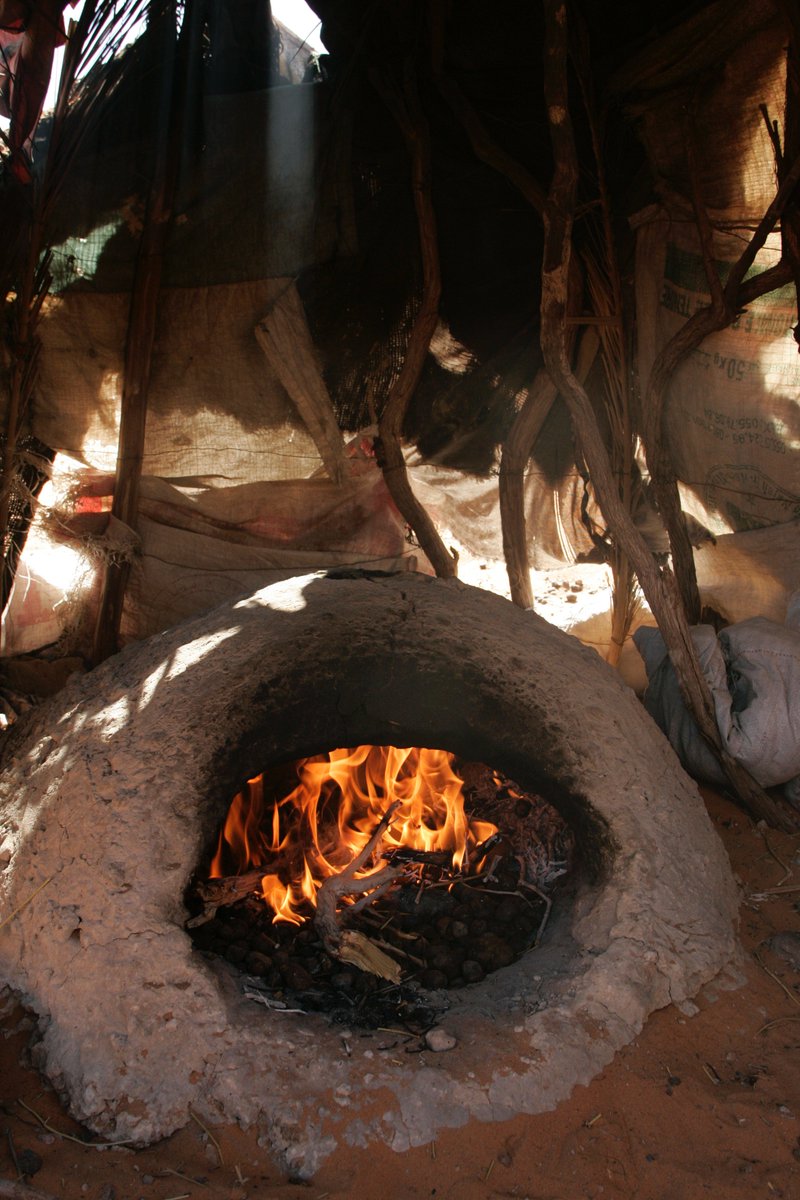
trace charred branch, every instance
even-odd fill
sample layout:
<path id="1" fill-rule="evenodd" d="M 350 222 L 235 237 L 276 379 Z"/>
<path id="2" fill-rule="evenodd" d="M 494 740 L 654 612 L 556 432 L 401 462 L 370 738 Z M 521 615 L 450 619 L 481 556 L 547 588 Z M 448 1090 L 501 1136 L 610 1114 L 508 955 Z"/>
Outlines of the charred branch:
<path id="1" fill-rule="evenodd" d="M 263 868 L 245 872 L 239 875 L 202 880 L 198 880 L 194 888 L 194 893 L 203 905 L 201 913 L 187 921 L 187 928 L 195 928 L 213 919 L 219 907 L 234 904 L 243 899 L 258 892 L 262 880 L 266 872 Z"/>

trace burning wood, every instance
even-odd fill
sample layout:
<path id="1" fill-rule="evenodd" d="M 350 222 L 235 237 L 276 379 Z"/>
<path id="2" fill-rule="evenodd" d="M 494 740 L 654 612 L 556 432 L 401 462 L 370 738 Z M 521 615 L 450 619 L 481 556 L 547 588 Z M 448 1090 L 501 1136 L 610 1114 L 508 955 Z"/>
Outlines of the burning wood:
<path id="1" fill-rule="evenodd" d="M 383 893 L 402 873 L 400 868 L 385 867 L 357 879 L 357 873 L 364 868 L 378 848 L 384 834 L 401 805 L 399 801 L 394 801 L 381 819 L 374 833 L 359 855 L 340 874 L 330 876 L 322 885 L 317 897 L 317 908 L 314 923 L 328 952 L 343 961 L 348 962 L 381 977 L 399 982 L 401 973 L 398 964 L 362 934 L 353 931 L 344 931 L 337 916 L 337 901 L 346 895 Z"/>
<path id="2" fill-rule="evenodd" d="M 253 778 L 233 800 L 210 869 L 211 878 L 202 899 L 210 905 L 227 902 L 218 899 L 212 883 L 233 876 L 247 880 L 241 885 L 247 895 L 252 872 L 259 869 L 262 896 L 275 913 L 275 920 L 301 924 L 318 902 L 318 894 L 327 880 L 347 875 L 379 827 L 386 832 L 383 854 L 391 861 L 393 855 L 402 854 L 407 862 L 451 864 L 456 871 L 474 855 L 476 848 L 496 833 L 495 825 L 465 815 L 463 781 L 453 770 L 453 756 L 441 750 L 362 746 L 299 761 L 295 786 L 282 796 L 265 787 L 264 775 Z M 394 817 L 390 827 L 384 823 L 385 811 L 392 802 Z M 238 893 L 238 885 L 222 884 L 222 892 Z"/>
<path id="3" fill-rule="evenodd" d="M 247 872 L 243 875 L 197 881 L 194 888 L 195 894 L 203 903 L 203 909 L 201 913 L 187 921 L 187 928 L 196 928 L 214 917 L 219 907 L 234 904 L 248 896 L 258 892 L 264 872 L 259 870 Z"/>
<path id="4" fill-rule="evenodd" d="M 221 875 L 198 884 L 194 894 L 204 910 L 190 922 L 197 947 L 219 953 L 257 979 L 274 997 L 307 1008 L 338 1012 L 361 1023 L 404 1020 L 421 1005 L 420 992 L 409 992 L 405 978 L 432 990 L 478 982 L 485 974 L 507 965 L 539 942 L 551 908 L 549 890 L 568 865 L 572 839 L 562 819 L 547 803 L 481 764 L 462 764 L 456 776 L 451 758 L 438 751 L 437 778 L 450 795 L 450 808 L 443 806 L 435 829 L 428 810 L 413 807 L 423 789 L 403 766 L 418 752 L 398 751 L 392 782 L 376 786 L 367 746 L 298 763 L 301 786 L 282 790 L 260 777 L 235 799 L 214 862 L 219 871 L 234 842 L 249 853 L 238 875 Z M 362 773 L 356 789 L 366 807 L 360 811 L 345 796 L 353 766 Z M 297 795 L 313 776 L 315 803 L 297 805 Z M 381 749 L 381 780 L 392 751 Z M 243 803 L 255 793 L 258 817 Z M 441 845 L 445 827 L 453 845 Z M 379 978 L 386 986 L 375 993 Z"/>

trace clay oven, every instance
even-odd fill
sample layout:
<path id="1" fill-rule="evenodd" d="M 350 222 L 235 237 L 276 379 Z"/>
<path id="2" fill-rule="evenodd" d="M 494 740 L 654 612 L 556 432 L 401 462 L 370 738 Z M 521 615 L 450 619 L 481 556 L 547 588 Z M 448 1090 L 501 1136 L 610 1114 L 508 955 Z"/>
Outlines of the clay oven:
<path id="1" fill-rule="evenodd" d="M 733 951 L 736 895 L 728 864 L 695 788 L 633 695 L 595 654 L 537 617 L 485 592 L 421 575 L 312 575 L 280 583 L 140 643 L 78 680 L 13 734 L 5 753 L 1 889 L 3 913 L 17 913 L 0 931 L 2 976 L 39 1017 L 38 1063 L 68 1099 L 73 1115 L 110 1139 L 155 1140 L 187 1122 L 190 1108 L 205 1118 L 258 1123 L 274 1153 L 299 1174 L 310 1174 L 338 1139 L 358 1145 L 379 1137 L 399 1149 L 429 1140 L 440 1127 L 548 1110 L 599 1071 L 657 1007 L 689 998 L 728 961 Z M 269 1010 L 244 998 L 237 974 L 195 952 L 185 930 L 187 882 L 241 780 L 281 760 L 358 743 L 437 746 L 491 764 L 552 799 L 573 828 L 581 865 L 567 901 L 556 908 L 543 946 L 483 981 L 451 994 L 446 1022 L 458 1045 L 446 1054 L 398 1054 L 385 1033 L 356 1036 L 320 1017 Z"/>

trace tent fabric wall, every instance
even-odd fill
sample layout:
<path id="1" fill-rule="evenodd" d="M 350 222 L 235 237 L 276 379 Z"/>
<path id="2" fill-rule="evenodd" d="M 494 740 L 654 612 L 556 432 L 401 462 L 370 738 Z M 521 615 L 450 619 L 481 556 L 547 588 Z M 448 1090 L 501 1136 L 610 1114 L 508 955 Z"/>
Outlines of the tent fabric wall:
<path id="1" fill-rule="evenodd" d="M 220 484 L 306 477 L 321 465 L 321 457 L 306 427 L 257 342 L 254 328 L 283 292 L 294 285 L 291 279 L 278 278 L 205 287 L 164 289 L 159 299 L 159 330 L 153 354 L 143 471 L 168 478 L 186 476 L 216 478 Z M 49 299 L 41 324 L 42 364 L 32 415 L 33 428 L 44 443 L 102 470 L 115 469 L 129 295 L 74 292 Z"/>
<path id="2" fill-rule="evenodd" d="M 776 193 L 774 151 L 760 106 L 774 119 L 783 116 L 786 84 L 786 32 L 777 10 L 766 0 L 745 4 L 713 4 L 623 70 L 615 83 L 647 149 L 650 167 L 661 202 L 636 215 L 636 307 L 639 375 L 644 387 L 657 354 L 695 311 L 710 304 L 710 293 L 691 200 L 696 190 L 712 224 L 714 268 L 723 282 Z M 739 532 L 800 518 L 800 487 L 793 449 L 800 436 L 800 362 L 792 332 L 798 318 L 795 288 L 790 285 L 756 300 L 729 327 L 706 339 L 675 372 L 666 399 L 667 437 L 685 508 L 714 533 Z M 750 273 L 762 272 L 781 258 L 780 232 L 771 234 Z"/>
<path id="3" fill-rule="evenodd" d="M 143 516 L 138 524 L 142 543 L 141 552 L 134 557 L 121 628 L 121 640 L 126 643 L 144 638 L 247 592 L 294 576 L 316 571 L 352 568 L 392 572 L 419 569 L 420 557 L 407 546 L 395 555 L 383 556 L 362 551 L 310 551 L 242 545 L 229 540 L 163 524 Z"/>
<path id="4" fill-rule="evenodd" d="M 57 495 L 52 484 L 31 530 L 3 624 L 2 654 L 22 654 L 59 639 L 74 652 L 88 652 L 99 600 L 100 571 L 109 560 L 128 562 L 130 570 L 121 630 L 124 642 L 146 637 L 237 594 L 299 573 L 351 567 L 384 571 L 431 570 L 426 558 L 406 537 L 405 527 L 392 503 L 377 464 L 357 447 L 349 447 L 348 476 L 338 485 L 326 478 L 263 481 L 232 487 L 205 486 L 201 479 L 172 483 L 156 477 L 143 477 L 140 488 L 140 512 L 136 532 L 109 515 L 111 476 L 79 469 L 61 479 Z"/>
<path id="5" fill-rule="evenodd" d="M 774 153 L 758 106 L 766 105 L 772 118 L 781 118 L 784 110 L 787 35 L 779 12 L 772 0 L 718 0 L 651 45 L 621 69 L 612 80 L 611 92 L 621 99 L 645 147 L 655 188 L 667 205 L 676 197 L 686 199 L 693 194 L 686 145 L 690 137 L 695 147 L 697 183 L 705 204 L 719 214 L 729 214 L 739 221 L 759 221 L 774 193 Z"/>
<path id="6" fill-rule="evenodd" d="M 206 96 L 193 114 L 202 149 L 184 163 L 166 254 L 149 398 L 141 514 L 125 620 L 126 637 L 139 636 L 224 596 L 232 581 L 251 587 L 250 574 L 349 563 L 423 561 L 384 492 L 374 460 L 353 473 L 333 416 L 380 406 L 400 366 L 418 298 L 416 240 L 405 150 L 387 113 L 335 113 L 333 89 L 303 85 L 238 96 Z M 641 381 L 665 340 L 706 297 L 699 252 L 687 219 L 684 109 L 691 100 L 704 193 L 720 226 L 716 254 L 723 272 L 774 192 L 773 154 L 757 105 L 781 111 L 786 40 L 770 0 L 714 4 L 630 65 L 613 84 L 638 126 L 662 202 L 637 223 L 636 297 Z M 59 203 L 54 263 L 58 289 L 43 310 L 41 368 L 32 411 L 33 432 L 45 443 L 108 475 L 115 465 L 130 287 L 142 215 L 143 178 L 126 139 L 137 78 L 120 92 Z M 795 307 L 781 293 L 760 300 L 737 325 L 702 347 L 678 374 L 669 403 L 668 426 L 687 505 L 716 534 L 797 522 L 800 503 L 791 447 L 798 440 L 797 359 L 790 332 Z M 444 532 L 476 556 L 502 563 L 497 478 L 499 445 L 539 365 L 528 310 L 484 311 L 480 289 L 445 347 L 436 341 L 416 403 L 439 420 L 423 451 L 408 451 L 414 488 Z M 586 488 L 574 464 L 569 430 L 554 408 L 525 477 L 532 562 L 537 570 L 598 555 L 581 517 Z M 512 211 L 494 172 L 483 175 L 484 190 L 467 194 L 469 147 L 458 147 L 445 123 L 447 155 L 436 176 L 438 205 L 451 194 L 485 224 L 486 260 L 497 259 L 497 280 L 521 270 L 498 253 L 497 227 L 513 229 L 514 245 L 533 264 L 534 245 L 518 232 L 539 220 L 523 206 Z M 444 262 L 469 254 L 464 226 L 439 222 Z M 502 328 L 512 351 L 490 337 L 493 321 Z M 110 553 L 102 532 L 94 534 L 99 555 Z M 742 589 L 728 569 L 726 588 Z M 268 321 L 283 302 L 285 319 Z M 759 263 L 774 260 L 774 243 Z"/>
<path id="7" fill-rule="evenodd" d="M 727 328 L 707 338 L 674 375 L 667 397 L 666 419 L 670 450 L 678 479 L 683 486 L 684 507 L 715 534 L 748 530 L 800 518 L 800 485 L 793 447 L 800 436 L 800 361 L 792 330 L 798 319 L 794 286 L 788 285 L 757 300 Z M 640 376 L 646 381 L 656 355 L 693 312 L 711 302 L 695 227 L 657 208 L 640 217 L 637 241 L 636 290 Z M 750 232 L 743 226 L 737 233 L 715 234 L 715 266 L 723 280 Z M 780 255 L 780 235 L 773 235 L 755 263 L 758 271 L 775 263 Z"/>
<path id="8" fill-rule="evenodd" d="M 163 281 L 167 288 L 187 288 L 290 276 L 353 247 L 351 183 L 342 171 L 321 168 L 336 157 L 343 135 L 326 117 L 326 90 L 314 84 L 300 84 L 238 94 L 193 96 L 188 103 L 184 149 L 165 253 Z M 132 61 L 130 70 L 98 128 L 90 133 L 59 195 L 50 222 L 53 257 L 54 290 L 89 290 L 106 293 L 123 292 L 131 287 L 152 163 L 142 149 L 142 113 L 152 101 L 152 64 Z"/>

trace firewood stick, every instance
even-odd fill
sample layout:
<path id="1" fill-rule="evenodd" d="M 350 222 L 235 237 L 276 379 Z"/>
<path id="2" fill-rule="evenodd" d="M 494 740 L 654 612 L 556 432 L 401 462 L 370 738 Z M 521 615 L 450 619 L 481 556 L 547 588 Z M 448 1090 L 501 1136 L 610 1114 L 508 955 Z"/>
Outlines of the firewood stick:
<path id="1" fill-rule="evenodd" d="M 396 800 L 389 807 L 382 817 L 373 834 L 361 851 L 339 875 L 331 878 L 338 880 L 346 878 L 352 879 L 357 871 L 363 868 L 378 845 L 385 830 L 391 822 L 392 817 L 400 806 L 400 801 Z M 328 880 L 323 886 L 324 887 L 332 880 Z"/>
<path id="2" fill-rule="evenodd" d="M 401 873 L 400 868 L 386 867 L 361 879 L 354 879 L 343 874 L 331 877 L 324 882 L 317 896 L 317 907 L 314 919 L 314 923 L 328 952 L 335 955 L 342 932 L 341 926 L 337 916 L 337 901 L 344 895 L 358 895 L 378 889 L 382 891 L 383 885 L 393 882 Z"/>
<path id="3" fill-rule="evenodd" d="M 197 896 L 207 905 L 216 906 L 227 904 L 232 904 L 257 890 L 263 877 L 270 872 L 268 868 L 263 868 L 251 870 L 240 875 L 215 878 L 206 880 L 198 883 L 196 889 Z"/>
<path id="4" fill-rule="evenodd" d="M 401 873 L 399 868 L 386 867 L 360 879 L 355 878 L 356 873 L 363 868 L 378 845 L 400 803 L 396 800 L 385 812 L 373 834 L 360 853 L 340 873 L 325 880 L 317 894 L 317 909 L 314 919 L 314 923 L 328 951 L 336 956 L 342 934 L 341 927 L 336 914 L 337 902 L 342 895 L 362 894 L 390 882 Z"/>
<path id="5" fill-rule="evenodd" d="M 391 873 L 390 877 L 385 878 L 385 882 L 368 893 L 363 895 L 361 899 L 348 907 L 347 916 L 351 917 L 374 903 L 391 887 L 394 881 L 395 875 Z"/>

